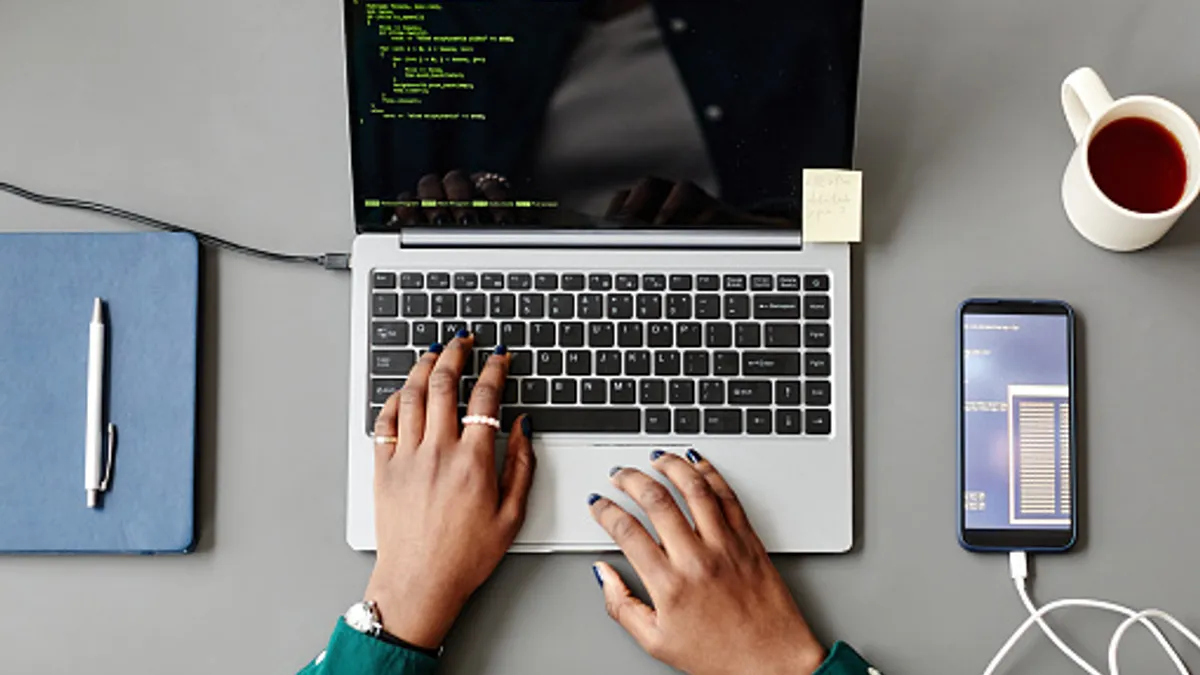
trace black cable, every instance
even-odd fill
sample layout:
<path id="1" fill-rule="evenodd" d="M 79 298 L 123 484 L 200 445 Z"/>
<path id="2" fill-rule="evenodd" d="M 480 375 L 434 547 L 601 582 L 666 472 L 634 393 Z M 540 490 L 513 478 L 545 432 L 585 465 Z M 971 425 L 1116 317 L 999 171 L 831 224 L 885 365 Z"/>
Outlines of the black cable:
<path id="1" fill-rule="evenodd" d="M 33 202 L 44 205 L 92 212 L 125 220 L 162 231 L 190 233 L 203 244 L 232 251 L 246 255 L 279 262 L 315 264 L 331 270 L 349 270 L 349 255 L 344 253 L 332 253 L 321 255 L 304 255 L 280 253 L 243 245 L 211 235 L 206 234 L 181 226 L 100 203 L 75 199 L 42 195 L 5 182 L 0 182 L 0 190 Z"/>

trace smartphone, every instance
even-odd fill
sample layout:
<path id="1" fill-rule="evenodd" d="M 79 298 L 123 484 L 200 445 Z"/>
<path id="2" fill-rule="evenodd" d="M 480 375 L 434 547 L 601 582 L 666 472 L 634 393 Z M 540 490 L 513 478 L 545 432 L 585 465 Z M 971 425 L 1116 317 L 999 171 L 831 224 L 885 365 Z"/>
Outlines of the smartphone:
<path id="1" fill-rule="evenodd" d="M 958 312 L 957 402 L 958 538 L 962 547 L 974 551 L 1066 551 L 1075 543 L 1078 521 L 1077 496 L 1074 312 L 1066 302 L 1046 300 L 971 299 L 960 304 Z"/>

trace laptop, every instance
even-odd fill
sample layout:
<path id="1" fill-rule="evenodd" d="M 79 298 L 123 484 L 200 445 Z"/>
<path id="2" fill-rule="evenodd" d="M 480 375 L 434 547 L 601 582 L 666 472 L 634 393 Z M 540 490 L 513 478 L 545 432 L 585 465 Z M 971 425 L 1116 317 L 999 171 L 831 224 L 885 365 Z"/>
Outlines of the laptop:
<path id="1" fill-rule="evenodd" d="M 615 548 L 586 508 L 589 493 L 601 493 L 642 515 L 607 479 L 613 466 L 648 468 L 650 451 L 695 449 L 718 467 L 738 493 L 766 546 L 772 552 L 844 552 L 852 546 L 852 483 L 849 247 L 842 244 L 804 244 L 799 194 L 805 168 L 852 167 L 862 16 L 862 0 L 745 0 L 701 3 L 684 0 L 489 0 L 421 4 L 345 0 L 349 124 L 357 236 L 353 248 L 347 541 L 353 549 L 374 550 L 372 429 L 375 416 L 423 351 L 467 326 L 479 350 L 461 384 L 464 406 L 480 364 L 499 343 L 513 356 L 501 414 L 505 431 L 522 412 L 533 416 L 538 472 L 516 551 L 595 551 Z"/>

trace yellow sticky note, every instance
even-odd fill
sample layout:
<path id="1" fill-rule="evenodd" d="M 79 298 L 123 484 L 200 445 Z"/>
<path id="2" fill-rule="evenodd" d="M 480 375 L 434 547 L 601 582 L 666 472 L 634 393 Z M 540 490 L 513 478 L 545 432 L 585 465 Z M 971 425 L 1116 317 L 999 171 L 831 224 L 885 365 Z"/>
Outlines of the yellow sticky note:
<path id="1" fill-rule="evenodd" d="M 803 238 L 805 242 L 833 242 L 844 243 L 861 241 L 862 227 L 862 174 L 858 171 L 823 169 L 806 169 L 803 173 Z"/>

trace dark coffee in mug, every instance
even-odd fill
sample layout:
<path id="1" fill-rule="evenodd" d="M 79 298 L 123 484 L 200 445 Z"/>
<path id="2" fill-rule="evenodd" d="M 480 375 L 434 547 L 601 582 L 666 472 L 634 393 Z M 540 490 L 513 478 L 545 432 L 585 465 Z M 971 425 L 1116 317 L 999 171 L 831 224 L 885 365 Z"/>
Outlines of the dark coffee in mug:
<path id="1" fill-rule="evenodd" d="M 1088 164 L 1090 172 L 1098 187 L 1111 201 L 1124 208 L 1138 213 L 1153 214 L 1170 210 L 1183 199 L 1187 183 L 1187 161 L 1180 143 L 1170 131 L 1158 122 L 1140 117 L 1128 117 L 1113 121 L 1102 128 L 1095 134 L 1088 147 Z"/>

